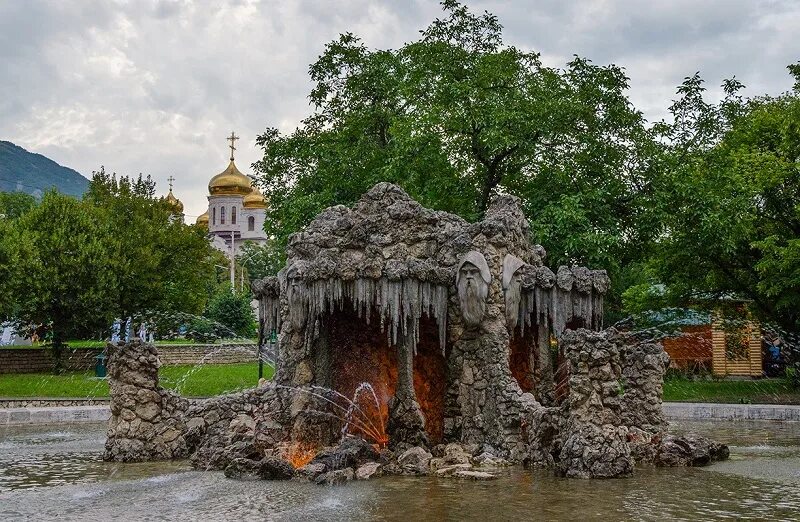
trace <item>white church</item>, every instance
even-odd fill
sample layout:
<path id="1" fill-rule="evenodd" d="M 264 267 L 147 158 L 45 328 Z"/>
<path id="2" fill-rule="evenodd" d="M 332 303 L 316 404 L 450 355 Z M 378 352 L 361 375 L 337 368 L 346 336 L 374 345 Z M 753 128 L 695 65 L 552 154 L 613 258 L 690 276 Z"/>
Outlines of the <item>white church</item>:
<path id="1" fill-rule="evenodd" d="M 248 241 L 263 245 L 268 239 L 263 229 L 266 213 L 266 202 L 264 197 L 248 176 L 239 171 L 234 162 L 235 140 L 239 139 L 233 132 L 227 139 L 232 143 L 228 146 L 231 150 L 230 162 L 225 170 L 211 178 L 208 187 L 208 198 L 209 206 L 206 212 L 199 216 L 196 221 L 196 225 L 207 228 L 212 245 L 229 257 L 238 255 L 243 244 Z M 182 216 L 183 204 L 172 194 L 172 188 L 166 197 L 167 201 L 172 204 L 178 214 Z"/>

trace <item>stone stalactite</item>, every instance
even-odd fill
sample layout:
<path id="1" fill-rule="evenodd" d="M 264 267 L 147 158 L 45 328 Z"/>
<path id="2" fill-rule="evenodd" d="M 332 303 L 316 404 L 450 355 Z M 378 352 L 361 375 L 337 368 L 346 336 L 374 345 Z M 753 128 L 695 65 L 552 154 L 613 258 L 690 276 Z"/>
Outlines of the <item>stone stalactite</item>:
<path id="1" fill-rule="evenodd" d="M 259 298 L 259 315 L 261 332 L 259 332 L 262 338 L 267 338 L 273 331 L 278 332 L 280 329 L 280 285 L 277 277 L 273 276 L 263 279 L 253 281 L 251 288 L 252 292 Z"/>
<path id="2" fill-rule="evenodd" d="M 385 330 L 391 343 L 396 346 L 400 335 L 406 335 L 414 340 L 414 354 L 419 340 L 419 322 L 424 314 L 437 321 L 440 346 L 443 352 L 445 347 L 448 297 L 447 286 L 413 279 L 390 280 L 384 277 L 376 280 L 360 278 L 348 282 L 337 278 L 281 284 L 287 294 L 287 301 L 292 304 L 289 308 L 290 317 L 294 316 L 292 323 L 295 328 L 306 328 L 307 338 L 313 338 L 317 320 L 349 305 L 369 324 L 372 308 L 377 309 L 381 323 L 381 328 Z M 261 293 L 260 307 L 266 331 L 280 328 L 279 316 L 280 294 Z"/>
<path id="3" fill-rule="evenodd" d="M 556 275 L 546 267 L 534 267 L 527 265 L 517 269 L 522 275 L 521 287 L 524 295 L 520 299 L 520 324 L 524 335 L 524 329 L 541 324 L 549 324 L 551 333 L 556 338 L 569 326 L 578 326 L 598 330 L 602 328 L 603 298 L 609 287 L 606 270 L 590 270 L 584 267 L 574 267 L 560 266 Z"/>
<path id="4" fill-rule="evenodd" d="M 535 397 L 541 404 L 549 406 L 553 404 L 555 400 L 555 382 L 553 366 L 553 362 L 551 354 L 549 328 L 546 322 L 538 325 L 536 341 L 536 363 L 535 370 L 537 381 L 535 388 Z"/>
<path id="5" fill-rule="evenodd" d="M 397 345 L 397 358 L 398 376 L 395 396 L 390 400 L 388 430 L 393 445 L 401 443 L 415 445 L 428 444 L 428 438 L 425 431 L 425 418 L 417 401 L 414 386 L 414 353 L 419 339 L 413 335 L 414 326 L 407 324 L 400 336 L 400 341 Z M 409 323 L 415 320 L 411 316 L 407 316 L 406 321 Z"/>

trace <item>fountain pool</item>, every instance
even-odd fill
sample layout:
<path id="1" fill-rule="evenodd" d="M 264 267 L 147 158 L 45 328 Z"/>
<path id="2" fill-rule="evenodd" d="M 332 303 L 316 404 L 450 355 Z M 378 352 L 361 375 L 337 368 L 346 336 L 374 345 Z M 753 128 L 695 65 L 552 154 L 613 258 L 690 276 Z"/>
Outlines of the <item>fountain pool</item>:
<path id="1" fill-rule="evenodd" d="M 685 422 L 670 425 L 672 433 L 695 432 L 731 445 L 731 459 L 703 468 L 664 468 L 640 467 L 631 478 L 591 481 L 562 479 L 545 470 L 534 471 L 511 467 L 496 480 L 485 482 L 460 481 L 450 478 L 389 476 L 369 481 L 354 481 L 338 487 L 321 488 L 305 480 L 277 481 L 236 481 L 226 479 L 222 472 L 194 472 L 186 461 L 131 463 L 102 462 L 106 425 L 16 427 L 0 429 L 0 519 L 108 520 L 117 518 L 156 520 L 224 520 L 251 517 L 272 520 L 463 520 L 478 519 L 509 520 L 537 517 L 552 520 L 703 520 L 741 518 L 765 520 L 796 520 L 800 511 L 800 423 L 716 422 L 711 423 Z"/>

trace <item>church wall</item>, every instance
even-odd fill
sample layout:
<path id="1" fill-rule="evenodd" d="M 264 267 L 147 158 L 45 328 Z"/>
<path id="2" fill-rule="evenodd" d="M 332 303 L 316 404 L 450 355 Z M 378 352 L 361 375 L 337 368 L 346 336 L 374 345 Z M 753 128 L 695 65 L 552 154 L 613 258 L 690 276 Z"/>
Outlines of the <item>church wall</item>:
<path id="1" fill-rule="evenodd" d="M 242 201 L 242 196 L 209 196 L 209 231 L 212 233 L 218 233 L 229 236 L 231 231 L 238 232 L 242 230 L 242 217 L 243 212 Z M 231 224 L 231 208 L 236 207 L 236 213 L 237 219 L 236 224 Z M 221 208 L 225 206 L 225 225 L 221 224 Z M 214 221 L 214 212 L 216 208 L 216 224 Z"/>
<path id="2" fill-rule="evenodd" d="M 255 240 L 262 239 L 267 239 L 264 230 L 264 226 L 266 213 L 265 209 L 255 208 L 244 208 L 242 214 L 243 218 L 241 228 L 243 238 Z M 254 217 L 254 230 L 249 232 L 248 228 L 248 217 Z"/>

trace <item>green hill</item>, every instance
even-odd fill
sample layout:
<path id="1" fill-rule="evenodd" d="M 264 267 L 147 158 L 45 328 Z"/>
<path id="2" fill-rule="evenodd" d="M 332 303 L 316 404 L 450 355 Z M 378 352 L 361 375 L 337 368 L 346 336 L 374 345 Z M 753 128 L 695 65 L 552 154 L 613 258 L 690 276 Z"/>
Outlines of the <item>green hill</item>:
<path id="1" fill-rule="evenodd" d="M 46 191 L 53 187 L 62 193 L 81 197 L 88 187 L 89 181 L 75 170 L 62 166 L 42 155 L 30 152 L 10 142 L 0 140 L 0 190 L 5 192 L 20 191 L 39 197 Z"/>

